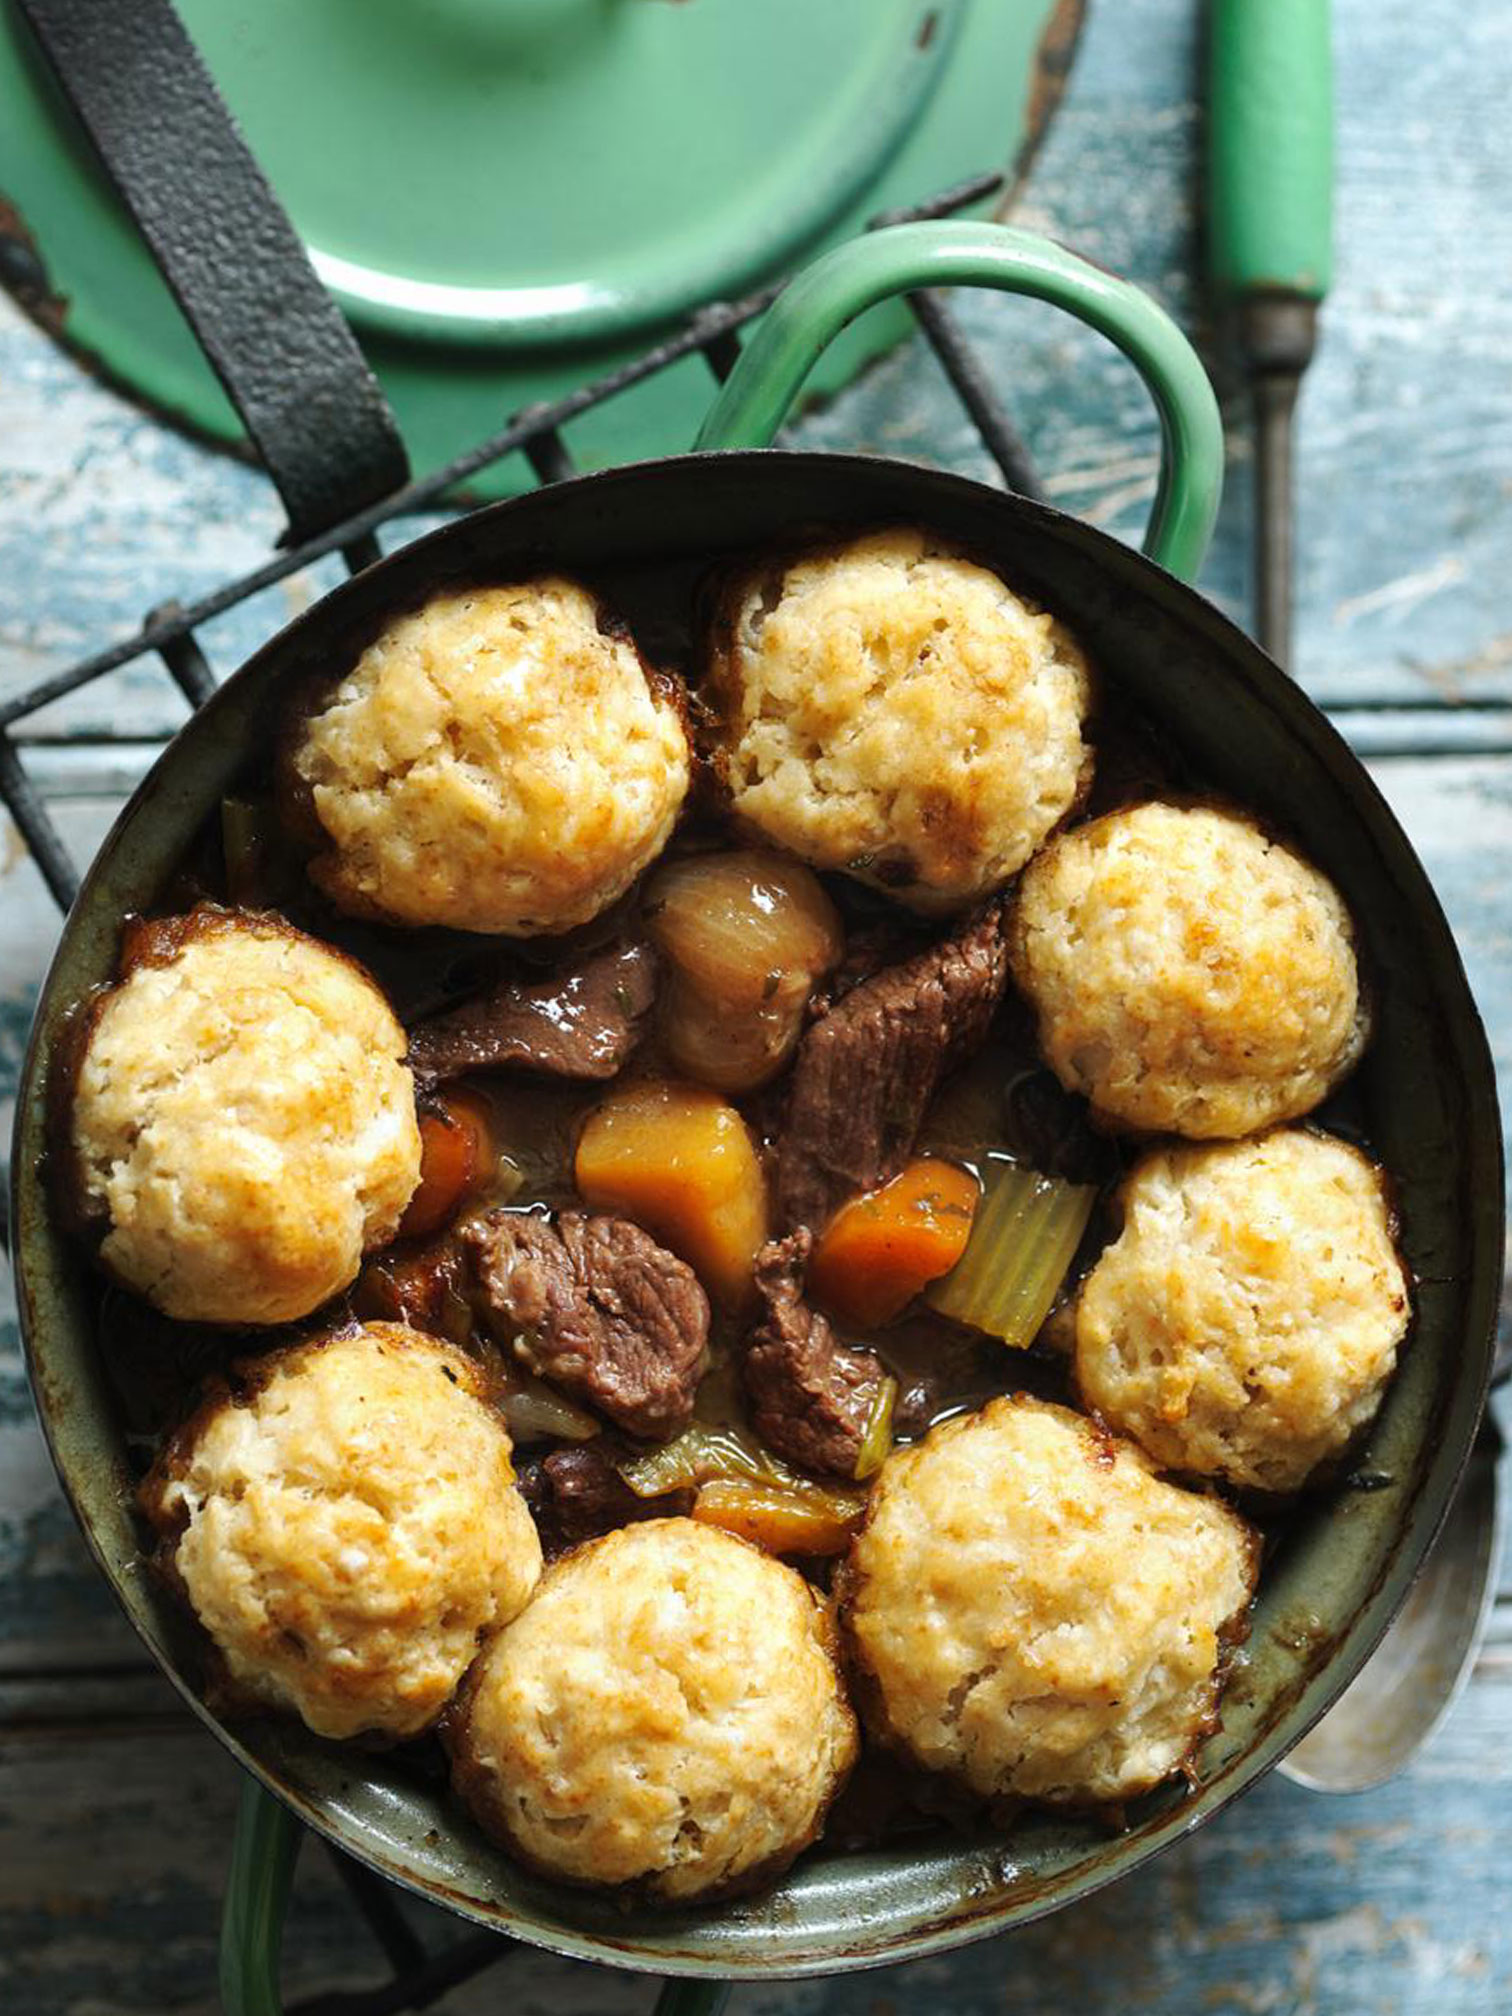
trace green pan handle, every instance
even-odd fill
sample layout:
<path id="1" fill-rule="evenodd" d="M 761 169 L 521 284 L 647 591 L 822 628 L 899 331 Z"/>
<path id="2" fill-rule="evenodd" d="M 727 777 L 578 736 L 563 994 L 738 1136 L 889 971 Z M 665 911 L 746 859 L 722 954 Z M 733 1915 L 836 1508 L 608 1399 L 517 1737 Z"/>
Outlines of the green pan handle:
<path id="1" fill-rule="evenodd" d="M 279 1979 L 283 1923 L 303 1831 L 298 1819 L 250 1776 L 242 1790 L 221 1929 L 220 1983 L 224 2016 L 283 2016 Z M 726 1980 L 668 1980 L 663 1986 L 652 2016 L 718 2016 L 730 1991 Z"/>
<path id="2" fill-rule="evenodd" d="M 859 313 L 888 297 L 922 288 L 978 284 L 1055 303 L 1109 338 L 1138 369 L 1158 409 L 1162 431 L 1162 457 L 1157 495 L 1144 542 L 1144 551 L 1175 574 L 1190 579 L 1199 567 L 1214 524 L 1222 482 L 1223 438 L 1216 400 L 1206 373 L 1186 338 L 1149 296 L 1051 241 L 1007 226 L 959 221 L 903 225 L 876 230 L 828 252 L 791 281 L 768 312 L 707 416 L 695 445 L 701 450 L 768 446 L 824 347 Z"/>
<path id="3" fill-rule="evenodd" d="M 220 1984 L 224 2016 L 282 2016 L 279 1978 L 283 1922 L 304 1831 L 294 1814 L 249 1776 L 242 1788 L 221 1925 Z"/>

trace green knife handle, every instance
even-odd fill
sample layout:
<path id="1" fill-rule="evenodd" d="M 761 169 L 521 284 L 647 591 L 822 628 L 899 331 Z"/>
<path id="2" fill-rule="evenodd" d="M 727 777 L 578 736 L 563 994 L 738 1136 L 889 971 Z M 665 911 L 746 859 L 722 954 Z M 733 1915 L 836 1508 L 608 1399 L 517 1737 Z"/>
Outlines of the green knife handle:
<path id="1" fill-rule="evenodd" d="M 1282 292 L 1318 302 L 1331 279 L 1333 146 L 1332 65 L 1329 0 L 1211 0 L 1209 27 L 1209 225 L 1211 270 L 1216 284 L 1225 293 Z"/>

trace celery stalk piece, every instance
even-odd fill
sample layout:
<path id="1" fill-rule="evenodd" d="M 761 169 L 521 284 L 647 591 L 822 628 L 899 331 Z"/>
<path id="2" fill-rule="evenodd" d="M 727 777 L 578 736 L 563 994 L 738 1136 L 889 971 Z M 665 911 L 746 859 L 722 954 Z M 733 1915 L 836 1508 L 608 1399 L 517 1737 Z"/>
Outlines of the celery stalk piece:
<path id="1" fill-rule="evenodd" d="M 1009 1162 L 994 1160 L 983 1167 L 984 1193 L 966 1250 L 954 1269 L 928 1290 L 925 1299 L 935 1310 L 997 1337 L 1012 1348 L 1026 1348 L 1038 1333 L 1068 1272 L 1088 1222 L 1096 1195 L 1095 1186 L 1076 1185 Z"/>
<path id="2" fill-rule="evenodd" d="M 854 1517 L 866 1501 L 866 1491 L 823 1485 L 791 1469 L 744 1429 L 734 1424 L 712 1427 L 695 1420 L 682 1434 L 656 1451 L 616 1465 L 625 1481 L 638 1496 L 649 1498 L 719 1479 L 741 1478 L 782 1488 L 802 1500 L 834 1510 L 838 1516 Z"/>
<path id="3" fill-rule="evenodd" d="M 741 1476 L 771 1482 L 778 1481 L 776 1461 L 748 1433 L 733 1425 L 712 1426 L 696 1420 L 680 1435 L 652 1452 L 618 1464 L 622 1477 L 639 1496 L 650 1497 L 689 1487 L 716 1476 Z"/>
<path id="4" fill-rule="evenodd" d="M 892 1422 L 898 1390 L 898 1381 L 889 1375 L 881 1384 L 867 1420 L 854 1474 L 858 1481 L 869 1479 L 882 1465 L 893 1446 Z"/>

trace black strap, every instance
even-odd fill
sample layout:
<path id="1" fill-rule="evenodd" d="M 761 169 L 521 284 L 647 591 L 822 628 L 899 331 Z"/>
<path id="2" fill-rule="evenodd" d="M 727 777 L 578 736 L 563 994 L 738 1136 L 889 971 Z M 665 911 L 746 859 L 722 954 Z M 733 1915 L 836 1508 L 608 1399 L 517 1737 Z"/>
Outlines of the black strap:
<path id="1" fill-rule="evenodd" d="M 300 540 L 325 529 L 398 488 L 408 478 L 408 457 L 384 396 L 168 0 L 19 0 L 55 72 L 236 408 L 289 513 L 291 536 Z"/>

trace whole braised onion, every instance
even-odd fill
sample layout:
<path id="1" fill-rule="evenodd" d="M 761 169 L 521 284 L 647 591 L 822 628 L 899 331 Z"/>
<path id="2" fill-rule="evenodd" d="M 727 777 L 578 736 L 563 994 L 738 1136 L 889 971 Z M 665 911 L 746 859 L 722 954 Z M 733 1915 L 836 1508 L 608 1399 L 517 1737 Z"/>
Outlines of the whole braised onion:
<path id="1" fill-rule="evenodd" d="M 840 956 L 842 936 L 837 912 L 816 877 L 803 864 L 769 850 L 749 849 L 685 857 L 662 866 L 647 883 L 645 923 L 672 972 L 663 996 L 662 1031 L 670 1061 L 689 1076 L 724 1091 L 749 1090 L 771 1078 L 791 1053 L 801 1028 L 804 1008 L 816 983 Z"/>

